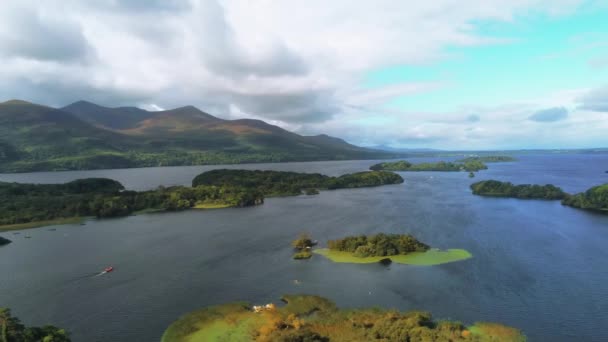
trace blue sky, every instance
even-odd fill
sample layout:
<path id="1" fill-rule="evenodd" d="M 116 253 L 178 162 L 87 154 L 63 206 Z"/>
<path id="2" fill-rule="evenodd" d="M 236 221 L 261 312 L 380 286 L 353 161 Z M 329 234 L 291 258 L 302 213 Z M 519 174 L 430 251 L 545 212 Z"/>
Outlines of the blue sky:
<path id="1" fill-rule="evenodd" d="M 428 81 L 444 82 L 445 86 L 432 92 L 411 96 L 406 96 L 392 99 L 386 103 L 386 107 L 406 110 L 439 111 L 449 111 L 459 107 L 475 104 L 488 106 L 539 97 L 565 89 L 604 86 L 608 80 L 608 67 L 593 65 L 594 60 L 603 58 L 608 64 L 608 18 L 606 12 L 587 8 L 570 15 L 555 17 L 540 13 L 519 16 L 512 22 L 505 23 L 489 22 L 474 23 L 478 34 L 505 41 L 476 47 L 447 47 L 445 59 L 423 65 L 411 65 L 393 66 L 370 72 L 365 79 L 365 86 L 370 88 L 405 82 Z"/>
<path id="2" fill-rule="evenodd" d="M 356 1 L 348 0 L 293 0 L 289 1 L 209 0 L 87 1 L 73 0 L 5 0 L 0 2 L 0 100 L 18 98 L 53 106 L 62 106 L 82 99 L 108 106 L 138 106 L 152 111 L 192 104 L 214 115 L 229 119 L 248 117 L 261 119 L 301 134 L 330 134 L 362 146 L 389 145 L 394 147 L 454 149 L 583 148 L 608 146 L 608 43 L 608 3 L 603 0 L 437 0 L 420 2 L 395 0 Z"/>

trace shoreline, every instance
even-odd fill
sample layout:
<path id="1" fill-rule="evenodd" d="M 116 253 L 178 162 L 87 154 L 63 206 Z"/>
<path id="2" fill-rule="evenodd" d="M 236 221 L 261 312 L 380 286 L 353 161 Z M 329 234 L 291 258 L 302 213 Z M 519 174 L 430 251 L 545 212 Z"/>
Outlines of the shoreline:
<path id="1" fill-rule="evenodd" d="M 445 250 L 435 249 L 431 249 L 425 252 L 415 252 L 402 255 L 383 256 L 363 257 L 355 257 L 351 252 L 333 251 L 327 248 L 316 249 L 312 252 L 322 256 L 333 262 L 338 263 L 369 264 L 382 262 L 382 260 L 389 259 L 393 262 L 406 265 L 425 266 L 431 266 L 466 260 L 474 257 L 471 253 L 463 249 L 449 249 Z"/>
<path id="2" fill-rule="evenodd" d="M 0 225 L 0 232 L 8 231 L 21 230 L 46 227 L 47 226 L 61 225 L 68 224 L 80 224 L 87 220 L 89 217 L 74 217 L 70 218 L 60 218 L 48 220 L 40 221 L 35 221 L 24 223 L 5 225 Z"/>

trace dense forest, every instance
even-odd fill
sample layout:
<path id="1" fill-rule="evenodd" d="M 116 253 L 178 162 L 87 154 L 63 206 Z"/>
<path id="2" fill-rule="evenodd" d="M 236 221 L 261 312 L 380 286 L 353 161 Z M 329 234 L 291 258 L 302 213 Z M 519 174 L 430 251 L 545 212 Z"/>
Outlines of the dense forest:
<path id="1" fill-rule="evenodd" d="M 209 185 L 221 186 L 230 185 L 258 191 L 267 196 L 279 196 L 298 195 L 305 191 L 310 194 L 314 194 L 314 189 L 335 189 L 369 187 L 391 184 L 398 184 L 403 183 L 403 178 L 394 173 L 380 171 L 362 172 L 333 177 L 317 174 L 275 171 L 245 170 L 232 170 L 220 169 L 206 172 L 199 175 L 193 180 L 192 186 Z"/>
<path id="2" fill-rule="evenodd" d="M 218 340 L 236 342 L 330 342 L 373 341 L 398 342 L 402 341 L 417 342 L 434 341 L 438 342 L 481 341 L 524 342 L 525 337 L 519 330 L 494 323 L 477 323 L 469 327 L 458 322 L 443 320 L 434 320 L 430 313 L 416 311 L 404 312 L 374 308 L 352 309 L 340 309 L 332 302 L 322 297 L 301 295 L 286 295 L 281 299 L 287 304 L 280 307 L 270 304 L 255 312 L 249 303 L 234 303 L 205 308 L 186 315 L 171 325 L 164 334 L 160 342 L 183 342 L 195 340 L 206 341 Z"/>
<path id="3" fill-rule="evenodd" d="M 566 197 L 562 202 L 562 204 L 577 208 L 597 211 L 605 213 L 608 213 L 608 184 L 604 184 L 602 185 L 593 187 L 582 193 L 577 194 Z"/>
<path id="4" fill-rule="evenodd" d="M 475 195 L 498 197 L 509 197 L 523 199 L 534 199 L 557 200 L 563 199 L 569 195 L 562 190 L 562 189 L 551 184 L 543 185 L 533 185 L 527 184 L 519 185 L 515 185 L 509 182 L 502 182 L 494 180 L 487 180 L 474 183 L 470 187 Z"/>
<path id="5" fill-rule="evenodd" d="M 143 210 L 172 211 L 183 210 L 195 207 L 239 207 L 262 204 L 266 195 L 297 195 L 305 191 L 312 194 L 318 189 L 329 189 L 352 188 L 402 183 L 403 179 L 399 175 L 388 172 L 364 172 L 333 177 L 316 174 L 268 171 L 224 170 L 215 170 L 198 175 L 193 182 L 193 187 L 176 186 L 159 188 L 147 191 L 126 191 L 120 183 L 110 179 L 98 178 L 76 180 L 65 184 L 24 184 L 0 182 L 0 226 L 14 225 L 60 219 L 91 216 L 100 218 L 124 216 Z"/>
<path id="6" fill-rule="evenodd" d="M 328 241 L 328 248 L 331 250 L 349 252 L 358 257 L 382 256 L 403 255 L 414 252 L 421 252 L 426 251 L 431 247 L 415 239 L 412 235 L 389 234 L 384 234 L 380 233 L 369 237 L 364 235 L 356 236 L 351 236 L 340 239 Z"/>
<path id="7" fill-rule="evenodd" d="M 462 163 L 454 162 L 446 162 L 442 161 L 425 163 L 413 164 L 407 161 L 401 160 L 403 161 L 389 162 L 385 162 L 373 165 L 369 168 L 372 170 L 399 171 L 449 171 L 453 172 L 460 171 L 464 171 L 473 172 L 487 169 L 487 167 L 482 161 L 474 160 L 466 161 Z"/>
<path id="8" fill-rule="evenodd" d="M 32 184 L 0 183 L 0 225 L 9 225 L 65 218 L 91 216 L 102 218 L 128 215 L 137 211 L 153 209 L 170 211 L 187 209 L 202 204 L 219 204 L 225 206 L 245 206 L 263 203 L 263 195 L 255 190 L 227 185 L 219 187 L 215 186 L 200 186 L 192 188 L 184 187 L 160 187 L 155 190 L 138 192 L 134 191 L 124 191 L 122 185 L 114 180 L 99 178 L 77 180 L 64 184 Z"/>
<path id="9" fill-rule="evenodd" d="M 486 163 L 503 162 L 507 162 L 516 161 L 516 158 L 509 156 L 478 156 L 474 157 L 469 157 L 458 160 L 458 162 L 463 162 L 463 163 L 475 161 L 480 162 Z"/>
<path id="10" fill-rule="evenodd" d="M 22 324 L 18 318 L 11 315 L 11 311 L 6 308 L 0 308 L 0 342 L 70 342 L 69 333 L 65 330 L 49 325 L 41 327 L 27 327 Z"/>
<path id="11" fill-rule="evenodd" d="M 11 243 L 11 240 L 9 240 L 0 236 L 0 246 L 1 246 Z"/>

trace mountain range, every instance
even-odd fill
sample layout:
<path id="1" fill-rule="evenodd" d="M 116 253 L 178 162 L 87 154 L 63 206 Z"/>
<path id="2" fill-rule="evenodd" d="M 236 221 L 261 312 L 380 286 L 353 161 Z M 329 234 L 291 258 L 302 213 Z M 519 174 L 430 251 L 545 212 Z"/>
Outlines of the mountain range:
<path id="1" fill-rule="evenodd" d="M 62 108 L 54 108 L 19 100 L 11 100 L 0 104 L 0 172 L 16 172 L 95 169 L 182 165 L 223 164 L 239 163 L 390 158 L 394 153 L 355 146 L 341 139 L 325 135 L 307 136 L 300 135 L 262 121 L 249 119 L 227 120 L 216 117 L 191 106 L 161 111 L 148 111 L 134 107 L 123 107 L 111 108 L 84 101 L 79 101 Z"/>

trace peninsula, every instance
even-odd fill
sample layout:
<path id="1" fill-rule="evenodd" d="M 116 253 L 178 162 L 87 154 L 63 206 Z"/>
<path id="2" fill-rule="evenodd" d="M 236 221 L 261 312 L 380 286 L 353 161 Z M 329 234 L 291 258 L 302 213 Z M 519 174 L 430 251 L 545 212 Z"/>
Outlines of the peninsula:
<path id="1" fill-rule="evenodd" d="M 175 211 L 193 208 L 218 207 L 238 207 L 254 205 L 263 203 L 264 198 L 262 194 L 252 189 L 230 186 L 198 186 L 193 188 L 180 186 L 170 187 L 160 187 L 154 190 L 137 192 L 124 190 L 124 186 L 115 180 L 100 178 L 79 179 L 65 184 L 34 184 L 0 183 L 0 230 L 18 229 L 35 227 L 37 223 L 41 225 L 58 224 L 84 217 L 95 217 L 99 218 L 125 216 L 141 211 Z"/>
<path id="2" fill-rule="evenodd" d="M 395 173 L 380 171 L 370 171 L 331 177 L 319 174 L 311 174 L 290 172 L 235 170 L 213 170 L 199 175 L 194 179 L 192 187 L 179 186 L 163 187 L 147 191 L 126 191 L 123 185 L 114 180 L 102 178 L 81 179 L 63 184 L 25 184 L 0 182 L 0 230 L 21 229 L 53 224 L 73 223 L 83 217 L 95 217 L 100 218 L 124 216 L 143 211 L 176 211 L 190 209 L 204 209 L 252 206 L 262 204 L 265 196 L 279 196 L 298 195 L 305 191 L 309 194 L 319 193 L 315 189 L 334 189 L 367 187 L 402 183 L 403 179 Z"/>
<path id="3" fill-rule="evenodd" d="M 334 341 L 489 341 L 518 342 L 525 341 L 525 336 L 517 329 L 494 323 L 476 323 L 468 327 L 459 322 L 433 319 L 431 313 L 418 311 L 404 312 L 374 308 L 350 309 L 340 309 L 332 302 L 322 297 L 305 295 L 286 295 L 281 298 L 285 305 L 280 307 L 272 303 L 255 307 L 248 303 L 233 303 L 209 307 L 187 314 L 169 326 L 162 337 L 161 342 L 231 341 L 236 342 L 263 341 L 315 341 L 319 342 Z"/>
<path id="4" fill-rule="evenodd" d="M 577 194 L 568 196 L 562 201 L 562 204 L 576 208 L 594 211 L 604 213 L 608 213 L 608 183 L 593 187 L 582 193 Z"/>
<path id="5" fill-rule="evenodd" d="M 584 192 L 576 194 L 569 194 L 565 192 L 560 188 L 550 184 L 544 185 L 532 185 L 528 184 L 518 185 L 514 185 L 509 182 L 504 182 L 493 180 L 488 180 L 474 183 L 470 186 L 474 195 L 493 197 L 507 197 L 523 199 L 561 200 L 562 204 L 570 207 L 604 213 L 608 213 L 608 183 L 593 187 Z"/>

